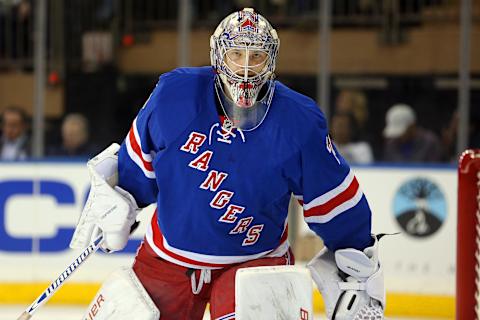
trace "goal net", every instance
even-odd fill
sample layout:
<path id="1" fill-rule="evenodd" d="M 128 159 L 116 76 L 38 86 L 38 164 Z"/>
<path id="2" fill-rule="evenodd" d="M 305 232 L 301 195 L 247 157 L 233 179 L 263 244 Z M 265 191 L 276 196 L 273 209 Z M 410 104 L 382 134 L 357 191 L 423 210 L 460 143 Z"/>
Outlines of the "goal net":
<path id="1" fill-rule="evenodd" d="M 466 150 L 460 157 L 458 171 L 458 205 L 457 244 L 456 289 L 456 319 L 480 319 L 480 223 L 480 150 Z"/>

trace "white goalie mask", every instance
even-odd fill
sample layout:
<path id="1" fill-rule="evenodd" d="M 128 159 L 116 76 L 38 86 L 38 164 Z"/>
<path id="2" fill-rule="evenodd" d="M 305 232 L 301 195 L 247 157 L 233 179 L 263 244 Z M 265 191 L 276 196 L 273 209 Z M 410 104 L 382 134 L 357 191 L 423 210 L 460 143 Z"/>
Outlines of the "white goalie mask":
<path id="1" fill-rule="evenodd" d="M 241 11 L 235 12 L 226 17 L 219 25 L 210 39 L 210 51 L 211 63 L 223 84 L 227 97 L 231 99 L 236 106 L 242 108 L 249 108 L 254 107 L 262 87 L 268 82 L 264 97 L 270 103 L 273 92 L 273 83 L 275 64 L 280 42 L 275 30 L 266 19 L 250 8 L 246 8 Z"/>

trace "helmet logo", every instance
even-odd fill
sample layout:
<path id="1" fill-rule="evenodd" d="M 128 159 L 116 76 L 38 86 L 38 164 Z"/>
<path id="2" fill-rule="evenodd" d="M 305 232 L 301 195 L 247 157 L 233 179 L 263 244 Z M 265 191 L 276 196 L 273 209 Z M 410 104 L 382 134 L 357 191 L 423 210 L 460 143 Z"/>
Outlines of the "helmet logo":
<path id="1" fill-rule="evenodd" d="M 239 31 L 242 32 L 250 31 L 251 32 L 258 32 L 257 24 L 258 22 L 258 16 L 255 12 L 245 11 L 240 11 L 238 15 L 238 21 L 241 22 L 239 27 Z"/>
<path id="2" fill-rule="evenodd" d="M 255 32 L 257 31 L 256 24 L 255 24 L 248 18 L 241 24 L 240 29 L 242 31 L 251 31 Z"/>

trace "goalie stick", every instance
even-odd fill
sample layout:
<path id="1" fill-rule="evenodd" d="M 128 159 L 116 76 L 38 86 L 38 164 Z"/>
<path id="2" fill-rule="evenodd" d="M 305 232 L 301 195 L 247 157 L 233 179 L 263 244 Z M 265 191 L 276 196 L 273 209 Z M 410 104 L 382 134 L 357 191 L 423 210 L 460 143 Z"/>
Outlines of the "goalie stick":
<path id="1" fill-rule="evenodd" d="M 41 295 L 24 311 L 17 320 L 27 320 L 31 318 L 36 310 L 50 299 L 50 298 L 63 284 L 78 267 L 90 256 L 98 250 L 101 244 L 103 239 L 103 235 L 100 235 L 89 245 L 85 248 L 83 252 L 73 261 L 57 279 L 53 281 Z"/>
<path id="2" fill-rule="evenodd" d="M 55 293 L 78 267 L 91 255 L 97 251 L 100 247 L 102 243 L 103 238 L 103 234 L 100 234 L 90 245 L 86 247 L 82 253 L 73 261 L 57 279 L 53 281 L 47 289 L 27 308 L 17 320 L 29 320 L 37 309 L 49 300 L 51 296 Z M 135 221 L 135 223 L 131 226 L 130 230 L 130 234 L 134 232 L 139 225 L 140 221 Z"/>

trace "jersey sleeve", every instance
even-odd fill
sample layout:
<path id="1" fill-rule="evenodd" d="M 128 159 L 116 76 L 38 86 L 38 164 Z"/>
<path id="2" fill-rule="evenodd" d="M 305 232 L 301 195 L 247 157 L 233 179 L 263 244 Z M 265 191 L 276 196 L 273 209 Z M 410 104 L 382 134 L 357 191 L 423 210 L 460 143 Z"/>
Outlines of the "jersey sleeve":
<path id="1" fill-rule="evenodd" d="M 295 197 L 303 207 L 304 218 L 310 229 L 320 236 L 329 250 L 333 251 L 344 248 L 353 248 L 361 250 L 370 245 L 371 241 L 371 210 L 355 176 L 348 164 L 336 149 L 329 136 L 325 120 L 319 112 L 318 117 L 300 148 L 300 154 L 297 158 L 296 167 L 299 171 L 293 179 L 292 188 Z"/>
<path id="2" fill-rule="evenodd" d="M 118 161 L 119 181 L 119 186 L 131 193 L 134 197 L 140 207 L 144 207 L 152 203 L 156 202 L 158 191 L 153 163 L 156 154 L 161 146 L 161 136 L 154 123 L 152 115 L 157 107 L 159 85 L 158 84 L 133 121 L 127 135 L 120 148 Z"/>

